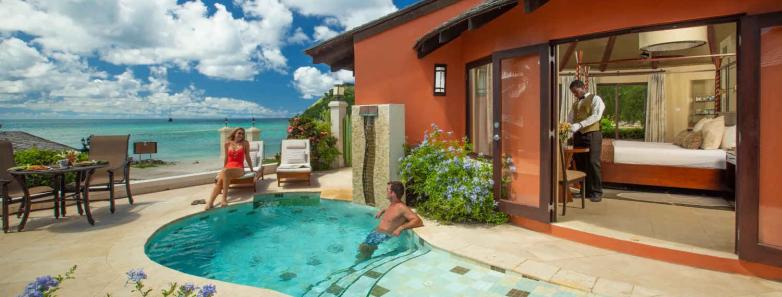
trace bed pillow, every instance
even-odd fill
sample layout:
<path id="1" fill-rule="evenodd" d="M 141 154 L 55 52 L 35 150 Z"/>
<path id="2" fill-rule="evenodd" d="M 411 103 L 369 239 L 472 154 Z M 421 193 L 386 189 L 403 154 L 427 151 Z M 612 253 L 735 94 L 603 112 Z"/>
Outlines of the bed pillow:
<path id="1" fill-rule="evenodd" d="M 699 131 L 695 132 L 688 132 L 687 134 L 682 141 L 682 142 L 680 146 L 686 149 L 699 149 L 701 146 L 703 142 L 703 135 L 702 131 Z"/>
<path id="2" fill-rule="evenodd" d="M 680 132 L 674 137 L 673 142 L 674 145 L 681 146 L 683 141 L 687 135 L 691 133 L 691 132 L 685 129 L 686 130 L 684 130 Z"/>
<path id="3" fill-rule="evenodd" d="M 708 122 L 704 125 L 702 130 L 703 134 L 703 140 L 702 149 L 719 149 L 724 133 L 725 128 L 724 121 L 724 117 L 720 116 Z"/>
<path id="4" fill-rule="evenodd" d="M 732 149 L 736 147 L 736 126 L 727 126 L 729 127 L 725 127 L 725 129 L 722 141 L 720 148 L 723 149 L 727 150 Z"/>
<path id="5" fill-rule="evenodd" d="M 713 119 L 707 118 L 703 118 L 697 122 L 696 123 L 693 127 L 693 129 L 692 129 L 694 132 L 701 131 L 705 124 L 711 121 Z"/>

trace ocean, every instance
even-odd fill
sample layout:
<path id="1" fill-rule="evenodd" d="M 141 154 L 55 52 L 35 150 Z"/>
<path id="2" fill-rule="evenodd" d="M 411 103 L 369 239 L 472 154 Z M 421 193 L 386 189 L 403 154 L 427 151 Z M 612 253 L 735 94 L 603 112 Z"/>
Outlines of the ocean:
<path id="1" fill-rule="evenodd" d="M 220 138 L 219 129 L 224 127 L 223 119 L 174 119 L 173 123 L 165 119 L 8 119 L 0 120 L 1 126 L 0 131 L 22 131 L 79 149 L 83 148 L 80 140 L 91 135 L 109 135 L 130 134 L 129 154 L 132 154 L 132 143 L 140 141 L 154 141 L 158 143 L 158 154 L 152 155 L 153 158 L 168 161 L 199 161 L 219 159 L 220 150 L 219 145 Z M 256 119 L 256 127 L 261 130 L 261 138 L 264 142 L 264 152 L 265 158 L 271 158 L 280 151 L 281 140 L 287 136 L 288 119 Z M 229 126 L 249 128 L 252 126 L 250 119 L 229 119 Z M 148 159 L 148 154 L 142 157 Z"/>

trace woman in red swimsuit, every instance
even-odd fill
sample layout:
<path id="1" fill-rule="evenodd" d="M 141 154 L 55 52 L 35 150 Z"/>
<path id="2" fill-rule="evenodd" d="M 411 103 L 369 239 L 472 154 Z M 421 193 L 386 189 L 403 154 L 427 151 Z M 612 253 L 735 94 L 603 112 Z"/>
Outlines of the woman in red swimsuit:
<path id="1" fill-rule="evenodd" d="M 227 198 L 229 185 L 229 180 L 238 178 L 244 175 L 244 162 L 246 161 L 252 171 L 253 166 L 249 152 L 249 142 L 245 140 L 245 130 L 242 128 L 236 128 L 230 135 L 225 145 L 225 157 L 224 168 L 219 175 L 210 197 L 207 201 L 205 209 L 211 209 L 218 194 L 223 193 L 220 203 L 221 206 L 228 206 Z"/>

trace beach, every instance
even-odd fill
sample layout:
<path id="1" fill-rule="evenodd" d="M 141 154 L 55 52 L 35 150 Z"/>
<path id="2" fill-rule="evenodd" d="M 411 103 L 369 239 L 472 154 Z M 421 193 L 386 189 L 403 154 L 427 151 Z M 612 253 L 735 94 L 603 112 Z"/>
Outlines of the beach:
<path id="1" fill-rule="evenodd" d="M 131 168 L 131 180 L 141 180 L 219 170 L 222 166 L 220 159 L 220 137 L 219 130 L 225 126 L 224 119 L 174 119 L 171 123 L 166 119 L 51 119 L 42 120 L 20 119 L 5 119 L 0 122 L 3 131 L 23 131 L 49 140 L 67 145 L 78 149 L 82 148 L 81 138 L 87 138 L 91 135 L 130 135 L 129 156 L 135 159 L 156 159 L 175 164 L 146 168 Z M 261 139 L 264 143 L 264 158 L 273 158 L 280 150 L 281 140 L 287 136 L 288 119 L 256 119 L 255 127 L 261 130 Z M 151 141 L 157 142 L 158 153 L 151 155 L 133 155 L 133 142 Z M 250 119 L 229 119 L 228 126 L 249 128 L 254 125 Z"/>

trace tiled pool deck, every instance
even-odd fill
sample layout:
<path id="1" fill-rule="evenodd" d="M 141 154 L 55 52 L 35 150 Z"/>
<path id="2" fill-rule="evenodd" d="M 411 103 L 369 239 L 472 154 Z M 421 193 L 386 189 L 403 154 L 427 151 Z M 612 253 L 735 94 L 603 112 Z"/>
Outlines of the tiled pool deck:
<path id="1" fill-rule="evenodd" d="M 428 290 L 450 290 L 447 296 L 582 296 L 588 293 L 609 296 L 782 296 L 782 284 L 752 277 L 709 271 L 645 259 L 587 246 L 509 225 L 495 226 L 444 226 L 426 221 L 426 226 L 415 230 L 418 235 L 434 246 L 477 261 L 468 260 L 437 250 L 401 264 L 381 277 L 371 291 L 371 296 L 427 296 Z M 278 292 L 195 277 L 158 265 L 144 255 L 144 243 L 153 232 L 172 220 L 200 211 L 202 206 L 190 206 L 190 201 L 202 198 L 210 190 L 210 185 L 199 186 L 135 196 L 136 204 L 129 207 L 124 199 L 119 201 L 116 214 L 110 214 L 106 203 L 94 203 L 96 226 L 90 226 L 71 209 L 67 218 L 56 220 L 46 211 L 34 213 L 25 232 L 0 235 L 0 296 L 17 296 L 29 281 L 40 275 L 61 273 L 74 264 L 79 265 L 75 280 L 68 281 L 58 295 L 63 296 L 130 296 L 130 287 L 124 287 L 126 270 L 142 267 L 150 277 L 146 284 L 159 289 L 172 281 L 217 284 L 219 296 L 286 296 Z M 321 191 L 325 198 L 350 199 L 350 169 L 317 174 L 312 187 L 296 186 L 279 189 L 271 175 L 258 186 L 261 192 L 288 190 Z M 233 202 L 245 201 L 251 197 L 251 192 L 239 190 Z M 413 272 L 421 273 L 427 277 L 405 277 Z M 538 279 L 561 285 L 556 286 L 534 280 Z"/>

